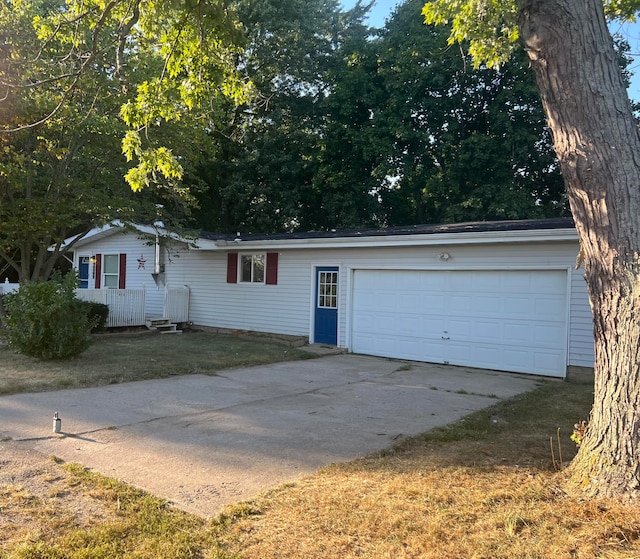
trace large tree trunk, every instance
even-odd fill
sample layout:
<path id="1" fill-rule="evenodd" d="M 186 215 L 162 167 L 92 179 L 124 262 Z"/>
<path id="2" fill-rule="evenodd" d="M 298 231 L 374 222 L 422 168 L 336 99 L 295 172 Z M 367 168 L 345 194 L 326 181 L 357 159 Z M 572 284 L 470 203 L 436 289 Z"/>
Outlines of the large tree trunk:
<path id="1" fill-rule="evenodd" d="M 640 139 L 605 19 L 601 0 L 518 0 L 520 34 L 534 70 L 565 181 L 571 207 L 581 241 L 586 277 L 594 320 L 596 362 L 594 403 L 587 435 L 570 470 L 572 480 L 590 496 L 640 497 Z"/>

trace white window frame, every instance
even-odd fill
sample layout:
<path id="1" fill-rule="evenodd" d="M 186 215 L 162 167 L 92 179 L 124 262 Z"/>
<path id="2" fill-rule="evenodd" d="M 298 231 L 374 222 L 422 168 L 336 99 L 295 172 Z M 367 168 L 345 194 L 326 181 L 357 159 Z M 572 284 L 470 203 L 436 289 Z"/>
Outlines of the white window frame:
<path id="1" fill-rule="evenodd" d="M 244 254 L 239 254 L 238 271 L 238 283 L 247 284 L 256 284 L 258 285 L 266 283 L 266 271 L 267 261 L 266 253 L 246 253 Z M 251 258 L 250 279 L 244 279 L 243 271 L 244 269 L 244 261 L 249 258 Z M 256 271 L 257 271 L 256 264 L 261 259 L 262 267 L 262 279 L 256 279 L 257 276 Z"/>
<path id="2" fill-rule="evenodd" d="M 101 284 L 103 288 L 112 289 L 119 289 L 120 267 L 120 254 L 102 254 L 102 266 L 101 273 L 102 277 L 101 279 L 102 283 Z M 106 271 L 106 263 L 107 257 L 114 257 L 116 264 L 116 273 Z M 111 278 L 115 277 L 115 285 L 107 285 L 107 277 Z"/>
<path id="3" fill-rule="evenodd" d="M 339 270 L 331 271 L 321 270 L 317 270 L 317 300 L 316 302 L 317 308 L 334 310 L 338 310 L 339 286 Z M 331 276 L 331 281 L 321 281 L 321 274 L 327 276 Z M 327 287 L 332 288 L 328 291 L 325 291 Z"/>

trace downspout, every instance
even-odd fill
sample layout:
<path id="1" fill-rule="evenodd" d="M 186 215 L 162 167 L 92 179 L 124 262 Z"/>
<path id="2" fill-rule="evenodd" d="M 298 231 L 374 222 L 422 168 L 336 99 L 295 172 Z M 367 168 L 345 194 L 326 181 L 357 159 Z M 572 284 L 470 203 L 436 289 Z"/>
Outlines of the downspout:
<path id="1" fill-rule="evenodd" d="M 161 255 L 160 246 L 160 238 L 159 229 L 164 227 L 163 221 L 158 221 L 154 223 L 155 233 L 155 241 L 154 272 L 151 274 L 157 287 L 164 286 L 164 275 L 161 264 L 160 259 Z M 158 213 L 162 207 L 161 205 L 157 205 Z"/>

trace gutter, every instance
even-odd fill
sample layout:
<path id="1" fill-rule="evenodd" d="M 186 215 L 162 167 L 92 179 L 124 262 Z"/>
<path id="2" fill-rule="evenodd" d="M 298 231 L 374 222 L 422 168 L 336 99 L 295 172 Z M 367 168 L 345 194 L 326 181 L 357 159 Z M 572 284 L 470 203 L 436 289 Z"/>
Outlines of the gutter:
<path id="1" fill-rule="evenodd" d="M 491 244 L 545 242 L 579 241 L 578 232 L 573 228 L 559 229 L 471 232 L 443 233 L 358 237 L 313 238 L 295 239 L 245 240 L 239 237 L 230 241 L 226 240 L 208 241 L 205 246 L 197 246 L 195 250 L 229 251 L 259 249 L 316 249 L 339 248 L 367 248 L 421 246 L 448 245 Z"/>

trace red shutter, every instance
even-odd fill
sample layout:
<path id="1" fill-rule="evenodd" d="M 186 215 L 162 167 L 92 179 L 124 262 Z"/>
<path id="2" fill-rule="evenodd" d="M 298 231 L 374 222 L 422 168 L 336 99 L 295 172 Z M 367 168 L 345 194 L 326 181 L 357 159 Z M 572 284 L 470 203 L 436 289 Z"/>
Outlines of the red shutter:
<path id="1" fill-rule="evenodd" d="M 95 257 L 95 288 L 98 289 L 100 288 L 101 280 L 102 254 L 96 254 Z"/>
<path id="2" fill-rule="evenodd" d="M 238 271 L 238 253 L 228 253 L 227 258 L 227 283 L 237 283 Z"/>
<path id="3" fill-rule="evenodd" d="M 119 268 L 118 289 L 126 289 L 126 254 L 122 252 L 119 256 Z"/>
<path id="4" fill-rule="evenodd" d="M 278 281 L 278 253 L 272 252 L 274 253 L 267 253 L 266 258 L 266 284 L 271 285 L 276 285 Z"/>

